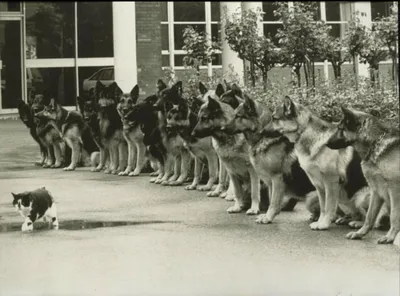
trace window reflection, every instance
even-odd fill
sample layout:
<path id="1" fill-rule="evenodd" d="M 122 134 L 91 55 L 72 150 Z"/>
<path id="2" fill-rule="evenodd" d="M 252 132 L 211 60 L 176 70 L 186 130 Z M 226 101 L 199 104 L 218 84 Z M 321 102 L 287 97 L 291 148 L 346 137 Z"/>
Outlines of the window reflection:
<path id="1" fill-rule="evenodd" d="M 30 52 L 35 53 L 27 55 L 27 59 L 36 58 L 74 58 L 74 2 L 26 2 L 26 26 L 27 46 Z"/>

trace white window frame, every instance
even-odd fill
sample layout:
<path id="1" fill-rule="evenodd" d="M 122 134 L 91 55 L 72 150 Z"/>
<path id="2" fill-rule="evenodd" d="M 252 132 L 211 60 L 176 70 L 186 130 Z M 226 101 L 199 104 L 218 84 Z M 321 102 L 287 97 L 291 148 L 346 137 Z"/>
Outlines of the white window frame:
<path id="1" fill-rule="evenodd" d="M 23 13 L 24 17 L 23 26 L 24 33 L 23 40 L 23 48 L 25 65 L 24 69 L 25 81 L 26 81 L 26 68 L 75 68 L 75 97 L 79 96 L 79 67 L 115 67 L 114 57 L 85 58 L 78 58 L 78 18 L 77 13 L 78 5 L 77 1 L 74 1 L 74 27 L 75 25 L 74 38 L 75 54 L 73 58 L 55 58 L 33 59 L 26 59 L 26 22 L 25 17 L 26 5 L 25 1 L 20 3 L 23 5 Z M 77 105 L 73 106 L 62 106 L 69 110 L 77 110 Z M 27 95 L 27 83 L 25 82 L 24 85 L 24 91 Z M 25 100 L 27 97 L 25 94 Z"/>
<path id="2" fill-rule="evenodd" d="M 188 21 L 174 21 L 174 1 L 167 1 L 167 17 L 168 21 L 161 21 L 161 25 L 168 25 L 168 32 L 169 50 L 162 50 L 161 53 L 164 56 L 169 56 L 169 66 L 163 66 L 162 69 L 164 70 L 168 68 L 175 70 L 183 70 L 186 68 L 183 66 L 175 66 L 175 55 L 184 55 L 186 51 L 182 50 L 175 50 L 174 25 L 192 25 L 204 24 L 206 29 L 205 32 L 208 38 L 207 42 L 211 42 L 211 29 L 213 24 L 219 24 L 219 21 L 212 21 L 211 16 L 211 1 L 204 1 L 205 9 L 205 21 L 198 21 L 194 22 Z M 213 73 L 213 69 L 222 69 L 222 65 L 212 65 L 212 63 L 207 63 L 207 65 L 201 66 L 200 65 L 200 69 L 203 70 L 207 69 L 207 73 L 210 78 Z M 219 51 L 216 53 L 220 54 L 223 52 Z"/>

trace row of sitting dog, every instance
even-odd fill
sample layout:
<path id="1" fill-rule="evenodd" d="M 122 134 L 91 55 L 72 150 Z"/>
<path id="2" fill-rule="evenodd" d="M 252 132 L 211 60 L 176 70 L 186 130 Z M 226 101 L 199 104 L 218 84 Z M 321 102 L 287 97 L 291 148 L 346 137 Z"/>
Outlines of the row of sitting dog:
<path id="1" fill-rule="evenodd" d="M 45 167 L 61 167 L 64 161 L 65 170 L 74 170 L 82 159 L 82 150 L 91 156 L 92 171 L 98 172 L 104 169 L 105 173 L 134 176 L 139 175 L 148 162 L 154 171 L 150 183 L 173 186 L 182 185 L 190 179 L 194 161 L 193 180 L 185 189 L 207 191 L 207 196 L 219 196 L 235 201 L 227 212 L 236 213 L 244 211 L 251 216 L 267 210 L 256 218 L 257 223 L 271 223 L 280 212 L 292 210 L 299 200 L 305 200 L 313 221 L 309 226 L 314 230 L 327 230 L 333 222 L 360 229 L 347 235 L 349 239 L 363 238 L 373 227 L 380 228 L 391 226 L 386 235 L 379 239 L 377 243 L 392 243 L 400 230 L 400 142 L 399 129 L 382 122 L 372 115 L 343 108 L 343 119 L 338 123 L 326 122 L 308 109 L 286 97 L 273 112 L 263 103 L 249 97 L 235 84 L 218 84 L 215 90 L 210 90 L 200 82 L 198 96 L 187 98 L 183 96 L 182 81 L 169 86 L 159 79 L 155 94 L 139 101 L 139 87 L 135 85 L 130 93 L 124 93 L 115 82 L 107 86 L 98 81 L 94 92 L 78 98 L 79 112 L 66 110 L 52 98 L 46 103 L 44 94 L 32 94 L 28 104 L 21 102 L 19 107 L 20 117 L 29 128 L 34 139 L 39 143 L 42 154 L 41 164 Z M 206 184 L 201 185 L 205 166 L 208 172 Z M 67 155 L 70 148 L 71 152 L 70 161 Z"/>

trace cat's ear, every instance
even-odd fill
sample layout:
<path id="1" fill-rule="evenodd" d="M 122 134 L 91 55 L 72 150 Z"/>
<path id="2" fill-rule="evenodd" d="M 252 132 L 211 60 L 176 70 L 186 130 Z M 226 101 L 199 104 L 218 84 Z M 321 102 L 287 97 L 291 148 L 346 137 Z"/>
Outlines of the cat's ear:
<path id="1" fill-rule="evenodd" d="M 17 199 L 18 198 L 18 194 L 14 194 L 12 191 L 11 193 L 14 199 Z"/>

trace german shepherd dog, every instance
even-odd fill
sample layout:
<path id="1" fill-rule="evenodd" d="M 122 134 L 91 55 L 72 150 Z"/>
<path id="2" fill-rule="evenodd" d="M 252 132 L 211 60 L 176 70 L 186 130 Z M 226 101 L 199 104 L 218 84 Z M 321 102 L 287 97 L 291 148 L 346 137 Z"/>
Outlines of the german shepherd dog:
<path id="1" fill-rule="evenodd" d="M 49 105 L 44 108 L 42 115 L 51 121 L 54 121 L 60 133 L 62 138 L 71 149 L 72 151 L 71 161 L 69 165 L 62 170 L 67 171 L 71 171 L 75 170 L 82 157 L 82 147 L 87 152 L 89 156 L 94 152 L 99 150 L 93 137 L 89 127 L 85 123 L 82 115 L 76 111 L 68 111 L 52 98 Z"/>
<path id="2" fill-rule="evenodd" d="M 100 147 L 100 162 L 94 171 L 99 171 L 103 169 L 107 160 L 107 155 L 109 155 L 110 161 L 109 167 L 105 169 L 104 173 L 109 174 L 117 174 L 125 170 L 125 165 L 127 150 L 127 144 L 123 135 L 123 128 L 121 119 L 117 109 L 118 99 L 122 93 L 116 82 L 114 82 L 107 86 L 104 85 L 98 80 L 95 89 L 96 103 L 98 106 L 98 111 L 100 139 L 101 144 Z"/>
<path id="3" fill-rule="evenodd" d="M 195 160 L 194 177 L 192 184 L 185 187 L 186 190 L 191 190 L 210 191 L 217 180 L 218 176 L 218 156 L 214 150 L 212 145 L 212 141 L 211 137 L 207 137 L 199 139 L 196 138 L 191 135 L 193 130 L 197 123 L 197 117 L 198 111 L 203 102 L 196 97 L 192 97 L 190 107 L 188 100 L 179 97 L 167 114 L 167 128 L 170 129 L 175 130 L 182 139 L 187 148 L 193 156 Z M 208 183 L 204 186 L 199 186 L 200 183 L 203 164 L 205 160 L 207 161 L 209 174 Z"/>
<path id="4" fill-rule="evenodd" d="M 167 159 L 166 157 L 164 176 L 158 181 L 162 185 L 177 186 L 181 185 L 185 182 L 189 175 L 192 157 L 187 148 L 183 139 L 176 130 L 169 128 L 168 129 L 166 115 L 172 109 L 174 105 L 177 105 L 182 98 L 182 82 L 180 81 L 169 88 L 166 88 L 157 94 L 158 99 L 154 106 L 154 108 L 158 111 L 159 127 L 161 134 L 163 144 L 166 148 L 167 152 Z"/>
<path id="5" fill-rule="evenodd" d="M 167 150 L 163 144 L 158 115 L 158 111 L 154 108 L 154 104 L 159 100 L 156 93 L 146 98 L 142 101 L 134 105 L 131 110 L 124 117 L 124 123 L 131 126 L 135 126 L 139 125 L 143 135 L 143 142 L 146 148 L 146 154 L 150 161 L 151 165 L 155 172 L 149 174 L 154 177 L 149 182 L 159 182 L 164 175 L 164 168 L 167 156 Z M 158 80 L 157 85 L 157 94 L 158 93 L 167 87 L 161 80 Z"/>
<path id="6" fill-rule="evenodd" d="M 276 215 L 282 210 L 292 210 L 296 204 L 298 199 L 304 199 L 305 195 L 316 190 L 301 167 L 294 151 L 294 144 L 289 141 L 286 137 L 277 132 L 267 134 L 262 132 L 265 125 L 270 124 L 272 118 L 272 114 L 264 104 L 253 100 L 244 94 L 244 100 L 235 111 L 235 115 L 232 121 L 221 128 L 229 133 L 243 133 L 250 147 L 250 160 L 256 172 L 260 178 L 268 187 L 270 203 L 267 213 L 259 216 L 255 222 L 262 223 L 271 223 Z M 231 95 L 228 93 L 221 96 L 221 101 L 226 100 Z"/>
<path id="7" fill-rule="evenodd" d="M 350 145 L 354 147 L 363 160 L 361 166 L 370 189 L 370 201 L 364 224 L 357 232 L 350 232 L 346 237 L 350 239 L 360 239 L 366 235 L 374 225 L 377 216 L 381 209 L 383 203 L 390 206 L 390 228 L 386 235 L 377 240 L 379 244 L 392 244 L 400 230 L 400 132 L 398 127 L 394 127 L 380 121 L 374 116 L 363 112 L 342 108 L 343 114 L 343 118 L 337 126 L 335 131 L 327 142 L 327 146 L 331 149 L 347 149 Z"/>
<path id="8" fill-rule="evenodd" d="M 260 180 L 254 168 L 251 163 L 249 153 L 249 146 L 243 134 L 242 133 L 231 135 L 220 129 L 234 118 L 234 109 L 229 105 L 220 101 L 220 97 L 224 92 L 223 86 L 219 84 L 215 91 L 207 91 L 204 95 L 203 100 L 204 102 L 200 109 L 198 116 L 198 122 L 191 134 L 195 137 L 204 137 L 211 136 L 213 146 L 226 169 L 234 188 L 235 204 L 227 209 L 227 213 L 238 213 L 248 208 L 246 214 L 251 215 L 257 215 L 260 211 Z M 249 202 L 245 199 L 250 190 L 251 194 L 251 207 L 249 207 Z"/>
<path id="9" fill-rule="evenodd" d="M 65 144 L 62 138 L 61 132 L 54 119 L 49 116 L 48 115 L 50 107 L 45 105 L 41 111 L 35 113 L 35 117 L 37 118 L 38 122 L 36 132 L 42 144 L 47 147 L 48 155 L 50 155 L 53 148 L 54 152 L 54 158 L 48 157 L 46 163 L 42 166 L 45 168 L 60 168 L 66 162 L 63 156 L 65 155 Z M 33 106 L 33 110 L 38 110 L 34 104 Z M 50 101 L 54 101 L 53 97 Z M 39 102 L 43 99 L 38 99 Z"/>
<path id="10" fill-rule="evenodd" d="M 20 100 L 18 104 L 18 108 L 19 116 L 21 120 L 26 126 L 28 128 L 33 139 L 39 144 L 41 157 L 40 161 L 36 162 L 35 161 L 35 165 L 42 166 L 46 163 L 48 157 L 54 158 L 54 151 L 51 146 L 50 150 L 51 154 L 49 157 L 47 148 L 40 140 L 37 134 L 37 120 L 34 116 L 34 112 L 31 108 L 32 104 L 36 104 L 35 100 L 42 100 L 44 96 L 40 95 L 37 98 L 33 93 L 33 98 L 30 100 L 28 100 L 28 104 L 21 100 Z M 36 110 L 41 112 L 42 108 Z M 44 109 L 44 104 L 42 106 Z"/>
<path id="11" fill-rule="evenodd" d="M 293 102 L 287 95 L 281 105 L 277 107 L 272 116 L 272 123 L 263 128 L 267 131 L 277 131 L 286 136 L 294 144 L 294 149 L 301 167 L 306 173 L 310 180 L 317 190 L 320 208 L 319 220 L 310 224 L 311 230 L 325 230 L 329 228 L 336 215 L 338 204 L 343 212 L 350 215 L 353 221 L 358 221 L 360 218 L 360 213 L 350 198 L 367 183 L 361 169 L 361 161 L 360 157 L 351 146 L 340 150 L 333 150 L 326 147 L 326 143 L 335 131 L 337 125 L 324 121 L 315 115 L 307 108 L 300 104 Z M 338 224 L 349 223 L 346 220 L 340 219 L 336 221 Z"/>
<path id="12" fill-rule="evenodd" d="M 117 108 L 119 114 L 121 118 L 123 125 L 123 135 L 128 145 L 128 164 L 125 171 L 119 173 L 120 176 L 138 176 L 142 170 L 146 162 L 146 148 L 143 141 L 144 135 L 138 123 L 134 124 L 124 119 L 125 115 L 129 113 L 137 102 L 139 95 L 139 89 L 138 85 L 135 85 L 129 94 L 121 94 Z"/>

